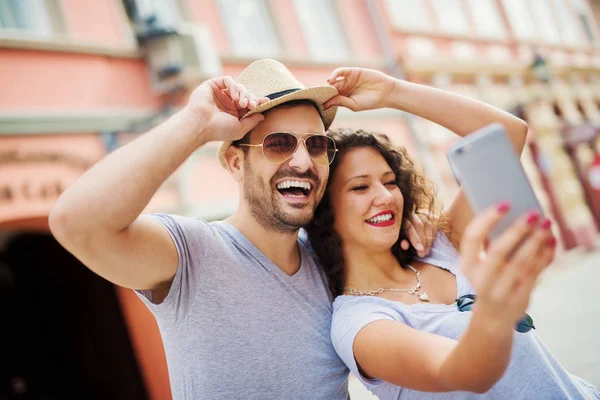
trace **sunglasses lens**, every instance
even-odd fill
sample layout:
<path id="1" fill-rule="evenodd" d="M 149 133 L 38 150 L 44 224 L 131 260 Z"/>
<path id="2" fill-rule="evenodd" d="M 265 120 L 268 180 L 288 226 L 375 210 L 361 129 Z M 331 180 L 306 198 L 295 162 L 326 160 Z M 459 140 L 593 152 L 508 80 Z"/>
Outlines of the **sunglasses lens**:
<path id="1" fill-rule="evenodd" d="M 459 311 L 471 311 L 473 307 L 474 302 L 474 298 L 470 295 L 466 295 L 457 299 L 457 307 Z"/>
<path id="2" fill-rule="evenodd" d="M 526 314 L 524 318 L 519 321 L 516 326 L 515 330 L 521 333 L 526 333 L 530 331 L 530 330 L 534 328 L 534 326 L 532 318 L 527 314 Z"/>
<path id="3" fill-rule="evenodd" d="M 305 143 L 309 154 L 315 163 L 322 166 L 326 166 L 330 164 L 333 160 L 335 156 L 335 143 L 332 138 L 324 135 L 314 135 L 307 138 Z"/>
<path id="4" fill-rule="evenodd" d="M 277 164 L 286 161 L 294 152 L 297 145 L 297 140 L 294 135 L 287 133 L 273 133 L 266 136 L 263 140 L 263 152 L 264 156 L 269 162 Z"/>

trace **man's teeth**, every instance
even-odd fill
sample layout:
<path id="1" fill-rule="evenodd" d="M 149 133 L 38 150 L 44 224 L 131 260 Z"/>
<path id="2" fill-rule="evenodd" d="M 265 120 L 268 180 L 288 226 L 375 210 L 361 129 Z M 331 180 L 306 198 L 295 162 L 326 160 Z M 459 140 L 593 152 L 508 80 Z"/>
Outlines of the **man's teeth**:
<path id="1" fill-rule="evenodd" d="M 392 219 L 393 217 L 391 213 L 387 213 L 389 214 L 383 214 L 372 218 L 368 220 L 367 221 L 367 222 L 374 223 L 378 223 L 388 221 Z"/>
<path id="2" fill-rule="evenodd" d="M 298 181 L 286 180 L 288 181 L 283 181 L 278 184 L 277 185 L 277 189 L 288 189 L 292 187 L 308 190 L 312 189 L 311 188 L 311 184 L 309 182 L 303 181 Z"/>

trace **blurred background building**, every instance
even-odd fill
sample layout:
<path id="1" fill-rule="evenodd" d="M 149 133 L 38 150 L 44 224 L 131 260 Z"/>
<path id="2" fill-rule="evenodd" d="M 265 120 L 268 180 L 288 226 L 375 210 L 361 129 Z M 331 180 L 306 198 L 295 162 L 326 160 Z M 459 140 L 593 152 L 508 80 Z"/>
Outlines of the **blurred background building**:
<path id="1" fill-rule="evenodd" d="M 170 398 L 170 392 L 163 350 L 154 319 L 131 291 L 116 288 L 91 273 L 59 246 L 48 233 L 47 215 L 58 195 L 94 163 L 119 146 L 151 128 L 181 107 L 192 89 L 210 77 L 224 74 L 235 76 L 251 61 L 267 57 L 282 60 L 305 85 L 324 84 L 329 73 L 338 66 L 357 66 L 379 69 L 398 77 L 450 90 L 494 104 L 527 120 L 531 129 L 523 164 L 547 213 L 553 218 L 564 250 L 575 248 L 593 249 L 600 223 L 600 33 L 597 25 L 600 2 L 584 0 L 73 0 L 0 0 L 0 317 L 0 398 Z M 160 190 L 146 209 L 212 219 L 226 217 L 237 205 L 237 184 L 217 165 L 215 143 L 198 150 Z M 340 110 L 334 127 L 349 126 L 387 133 L 398 144 L 406 147 L 439 187 L 441 198 L 448 201 L 457 188 L 444 153 L 457 137 L 437 125 L 398 111 L 388 109 L 357 113 Z"/>

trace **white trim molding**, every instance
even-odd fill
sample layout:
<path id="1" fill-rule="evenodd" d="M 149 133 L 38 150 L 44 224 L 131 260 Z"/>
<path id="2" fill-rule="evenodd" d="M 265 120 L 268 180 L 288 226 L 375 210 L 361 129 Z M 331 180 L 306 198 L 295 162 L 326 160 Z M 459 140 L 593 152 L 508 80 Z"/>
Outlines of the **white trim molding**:
<path id="1" fill-rule="evenodd" d="M 18 36 L 11 36 L 0 34 L 0 49 L 4 48 L 17 49 L 47 51 L 51 52 L 74 53 L 107 56 L 117 58 L 134 58 L 132 59 L 142 58 L 141 53 L 137 45 L 130 44 L 123 46 L 112 46 L 88 41 L 74 40 L 65 36 L 55 36 L 51 38 L 26 38 Z"/>
<path id="2" fill-rule="evenodd" d="M 126 130 L 135 122 L 152 117 L 157 111 L 116 111 L 108 110 L 106 111 L 90 111 L 92 112 L 81 111 L 74 113 L 49 113 L 45 114 L 39 113 L 0 113 L 0 135 L 53 134 L 60 134 Z"/>

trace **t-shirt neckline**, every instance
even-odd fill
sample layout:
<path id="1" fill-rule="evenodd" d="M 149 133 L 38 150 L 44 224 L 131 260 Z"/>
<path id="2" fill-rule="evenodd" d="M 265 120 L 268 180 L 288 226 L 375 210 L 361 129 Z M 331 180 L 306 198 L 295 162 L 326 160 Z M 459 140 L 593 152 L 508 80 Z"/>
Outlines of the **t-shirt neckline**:
<path id="1" fill-rule="evenodd" d="M 268 268 L 273 273 L 277 275 L 282 279 L 292 282 L 299 280 L 304 275 L 305 263 L 310 256 L 306 253 L 299 241 L 298 244 L 300 251 L 300 265 L 298 269 L 294 274 L 290 275 L 286 273 L 279 267 L 259 249 L 242 233 L 232 224 L 224 221 L 216 221 L 214 223 L 223 228 L 231 238 L 241 244 L 243 248 L 250 252 L 253 257 L 260 263 Z"/>

